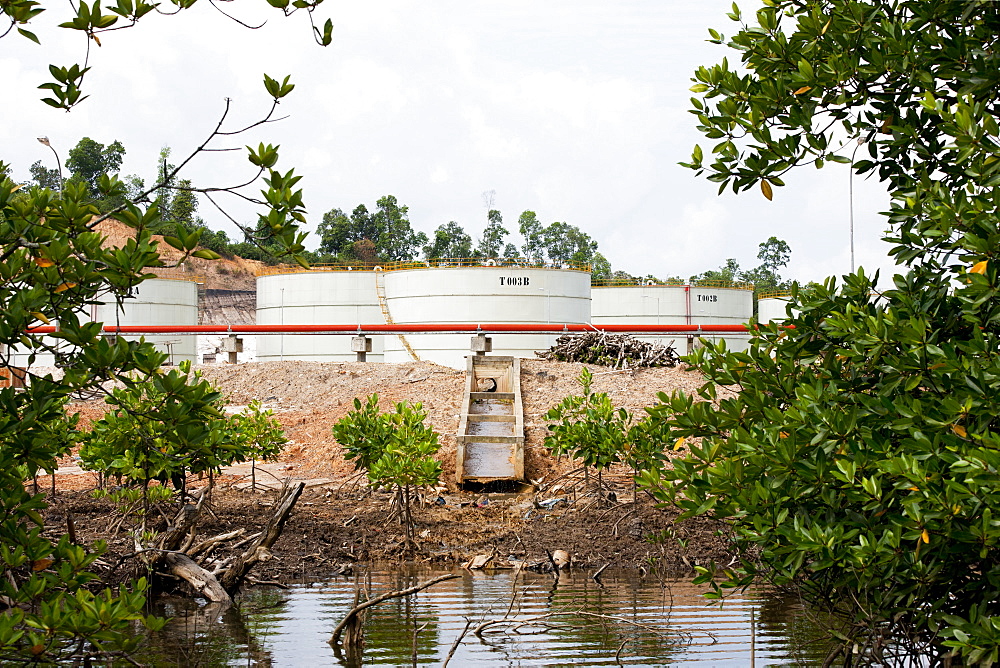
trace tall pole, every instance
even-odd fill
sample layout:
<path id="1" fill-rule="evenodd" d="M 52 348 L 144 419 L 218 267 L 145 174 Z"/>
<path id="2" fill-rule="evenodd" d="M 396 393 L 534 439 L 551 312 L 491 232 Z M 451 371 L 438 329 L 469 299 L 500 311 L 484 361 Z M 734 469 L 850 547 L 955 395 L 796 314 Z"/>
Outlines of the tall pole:
<path id="1" fill-rule="evenodd" d="M 54 147 L 52 146 L 48 137 L 38 137 L 37 141 L 51 149 L 55 157 L 60 181 L 60 194 L 62 194 L 64 187 L 64 180 L 59 157 Z"/>
<path id="2" fill-rule="evenodd" d="M 859 138 L 856 147 L 852 153 L 849 176 L 849 223 L 850 245 L 850 261 L 851 273 L 853 274 L 855 270 L 854 230 L 854 215 L 853 208 L 854 204 L 853 189 L 854 163 L 857 150 L 864 143 L 863 139 Z"/>

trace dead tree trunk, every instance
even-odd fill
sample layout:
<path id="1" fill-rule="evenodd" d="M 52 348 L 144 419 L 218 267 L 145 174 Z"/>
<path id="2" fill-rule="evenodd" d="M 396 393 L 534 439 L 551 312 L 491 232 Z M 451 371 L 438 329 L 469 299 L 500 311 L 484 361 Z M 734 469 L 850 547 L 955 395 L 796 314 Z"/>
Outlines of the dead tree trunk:
<path id="1" fill-rule="evenodd" d="M 182 506 L 167 529 L 162 536 L 160 540 L 159 548 L 164 550 L 173 551 L 179 550 L 200 517 L 200 502 L 199 505 L 186 504 Z"/>
<path id="2" fill-rule="evenodd" d="M 191 558 L 183 554 L 175 552 L 165 553 L 163 560 L 167 565 L 170 573 L 186 581 L 200 594 L 209 600 L 227 606 L 233 603 L 230 595 L 213 575 L 194 562 Z"/>
<path id="3" fill-rule="evenodd" d="M 219 579 L 221 585 L 230 595 L 235 593 L 239 588 L 249 572 L 257 563 L 268 560 L 271 556 L 270 549 L 280 536 L 284 526 L 296 502 L 304 489 L 304 483 L 299 482 L 284 488 L 275 505 L 275 511 L 259 539 L 252 544 L 243 554 L 236 558 Z"/>

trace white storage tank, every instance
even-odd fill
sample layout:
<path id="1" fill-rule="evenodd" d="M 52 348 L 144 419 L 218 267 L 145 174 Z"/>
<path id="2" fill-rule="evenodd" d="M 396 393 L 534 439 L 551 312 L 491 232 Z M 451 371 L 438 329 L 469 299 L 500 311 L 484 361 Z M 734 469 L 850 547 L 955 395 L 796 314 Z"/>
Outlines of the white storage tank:
<path id="1" fill-rule="evenodd" d="M 86 307 L 80 319 L 102 323 L 106 326 L 179 325 L 198 325 L 198 285 L 195 280 L 154 278 L 145 280 L 135 288 L 135 295 L 124 300 L 120 309 L 110 296 L 99 297 L 104 302 Z M 196 361 L 196 335 L 122 335 L 129 340 L 144 338 L 159 350 L 169 355 L 168 364 L 175 365 L 182 361 Z M 22 367 L 28 364 L 29 351 L 22 347 L 15 347 L 13 365 Z M 56 365 L 53 354 L 41 354 L 36 356 L 34 367 Z M 53 345 L 66 346 L 65 342 L 52 338 Z"/>
<path id="2" fill-rule="evenodd" d="M 781 322 L 788 318 L 786 308 L 788 304 L 789 293 L 766 293 L 761 295 L 758 301 L 758 322 L 764 324 L 772 322 Z"/>
<path id="3" fill-rule="evenodd" d="M 488 324 L 492 323 L 531 324 L 579 324 L 589 322 L 591 295 L 589 269 L 505 266 L 455 266 L 397 269 L 384 274 L 385 293 L 388 310 L 395 324 Z M 470 354 L 470 334 L 406 334 L 406 340 L 420 359 L 455 368 L 465 368 L 465 356 Z M 492 354 L 519 357 L 535 357 L 535 351 L 548 349 L 559 335 L 492 334 Z M 398 337 L 385 337 L 385 362 L 404 362 L 412 359 Z"/>
<path id="4" fill-rule="evenodd" d="M 292 270 L 282 269 L 258 276 L 256 321 L 258 325 L 338 325 L 381 324 L 385 322 L 379 303 L 376 287 L 376 272 L 368 270 L 350 270 L 346 266 L 333 269 Z M 351 337 L 346 335 L 267 334 L 258 336 L 256 356 L 258 361 L 293 360 L 318 361 L 355 361 L 357 356 L 351 349 Z M 383 362 L 383 336 L 374 335 L 372 339 L 372 351 L 367 356 L 368 361 Z"/>
<path id="5" fill-rule="evenodd" d="M 155 278 L 144 281 L 137 287 L 135 297 L 123 300 L 120 310 L 114 300 L 98 305 L 92 313 L 92 320 L 103 322 L 105 326 L 166 325 L 198 325 L 198 285 L 196 280 Z M 143 338 L 159 350 L 169 355 L 168 363 L 175 365 L 183 361 L 195 362 L 197 350 L 197 335 L 129 335 L 124 337 L 133 341 Z"/>
<path id="6" fill-rule="evenodd" d="M 753 313 L 753 285 L 720 286 L 706 285 L 666 285 L 636 282 L 624 285 L 594 286 L 592 290 L 592 322 L 596 327 L 605 324 L 628 325 L 742 325 L 751 320 Z M 709 340 L 725 339 L 729 350 L 745 350 L 749 338 L 747 334 L 728 334 L 723 336 L 704 335 L 700 337 Z M 685 335 L 637 336 L 641 339 L 667 343 L 674 341 L 674 345 L 682 355 L 686 352 Z"/>

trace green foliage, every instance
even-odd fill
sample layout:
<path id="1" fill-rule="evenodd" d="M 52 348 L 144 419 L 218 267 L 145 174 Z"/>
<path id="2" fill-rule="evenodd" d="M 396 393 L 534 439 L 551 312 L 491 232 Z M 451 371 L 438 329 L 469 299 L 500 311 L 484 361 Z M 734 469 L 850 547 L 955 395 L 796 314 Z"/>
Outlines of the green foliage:
<path id="1" fill-rule="evenodd" d="M 790 260 L 791 250 L 788 243 L 773 236 L 760 244 L 757 257 L 762 263 L 751 270 L 742 270 L 734 258 L 727 259 L 726 264 L 716 270 L 710 270 L 690 277 L 690 283 L 696 285 L 700 283 L 723 284 L 746 283 L 753 284 L 756 293 L 788 289 L 791 282 L 781 278 L 780 271 Z"/>
<path id="2" fill-rule="evenodd" d="M 780 275 L 780 270 L 787 265 L 790 259 L 791 251 L 788 243 L 773 236 L 759 245 L 758 259 L 761 260 L 761 264 L 755 268 L 741 273 L 739 280 L 753 284 L 757 294 L 782 290 L 787 290 L 790 286 L 790 281 L 783 280 Z"/>
<path id="3" fill-rule="evenodd" d="M 592 281 L 602 282 L 610 280 L 612 276 L 612 270 L 610 261 L 604 255 L 599 252 L 595 252 L 590 262 L 592 269 Z"/>
<path id="4" fill-rule="evenodd" d="M 270 409 L 263 409 L 260 401 L 254 400 L 241 412 L 229 418 L 230 427 L 240 442 L 240 450 L 245 457 L 251 459 L 253 463 L 251 471 L 252 481 L 252 489 L 256 489 L 256 460 L 275 461 L 288 441 L 281 425 Z"/>
<path id="5" fill-rule="evenodd" d="M 662 447 L 669 435 L 669 430 L 661 421 L 650 416 L 638 421 L 624 408 L 615 408 L 607 394 L 592 392 L 593 375 L 585 366 L 577 380 L 583 391 L 582 395 L 571 395 L 545 413 L 545 419 L 550 422 L 544 444 L 556 456 L 567 455 L 582 462 L 587 470 L 592 467 L 597 472 L 599 486 L 602 471 L 614 464 L 622 462 L 631 467 L 636 474 L 661 466 L 666 458 Z"/>
<path id="6" fill-rule="evenodd" d="M 545 261 L 546 257 L 544 237 L 544 225 L 538 220 L 537 215 L 534 211 L 526 210 L 519 216 L 519 231 L 524 241 L 521 251 L 524 258 L 531 262 L 540 264 Z"/>
<path id="7" fill-rule="evenodd" d="M 688 166 L 737 192 L 759 185 L 768 198 L 786 171 L 797 165 L 847 161 L 858 174 L 874 173 L 891 189 L 890 253 L 901 266 L 891 288 L 875 294 L 875 280 L 862 272 L 803 291 L 793 288 L 791 329 L 763 328 L 744 354 L 710 346 L 690 359 L 709 379 L 701 398 L 716 401 L 714 385 L 732 386 L 737 394 L 714 403 L 676 394 L 651 411 L 673 437 L 701 438 L 672 469 L 651 469 L 642 480 L 660 498 L 677 503 L 687 515 L 710 514 L 729 521 L 741 560 L 722 586 L 739 586 L 756 577 L 799 586 L 808 600 L 834 608 L 847 622 L 840 636 L 849 657 L 856 647 L 874 662 L 888 641 L 945 661 L 950 652 L 967 665 L 996 663 L 1000 641 L 1000 528 L 994 518 L 1000 510 L 1000 413 L 1000 326 L 1000 226 L 1000 139 L 996 93 L 1000 79 L 994 52 L 1000 15 L 995 4 L 829 0 L 812 3 L 773 0 L 755 14 L 755 26 L 733 11 L 741 29 L 727 44 L 743 56 L 738 70 L 724 63 L 697 71 L 692 103 L 703 133 L 715 142 L 709 163 L 698 146 Z M 854 163 L 855 139 L 865 143 L 867 157 Z"/>
<path id="8" fill-rule="evenodd" d="M 59 191 L 62 187 L 59 171 L 58 169 L 46 168 L 41 160 L 32 164 L 28 171 L 32 177 L 31 184 L 41 188 L 48 188 L 55 191 Z"/>
<path id="9" fill-rule="evenodd" d="M 274 461 L 288 442 L 280 423 L 273 415 L 271 409 L 263 409 L 260 401 L 254 400 L 242 411 L 231 418 L 232 428 L 245 442 L 242 450 L 256 460 Z"/>
<path id="10" fill-rule="evenodd" d="M 32 376 L 27 389 L 0 388 L 0 569 L 0 593 L 17 605 L 0 618 L 0 659 L 4 662 L 32 659 L 41 663 L 78 660 L 128 650 L 136 643 L 130 624 L 137 619 L 154 626 L 157 622 L 142 615 L 144 585 L 131 591 L 91 593 L 87 588 L 96 584 L 89 568 L 104 549 L 99 545 L 91 552 L 64 539 L 54 541 L 41 535 L 44 498 L 26 493 L 23 482 L 43 470 L 55 469 L 55 461 L 76 439 L 74 418 L 68 420 L 63 407 L 71 394 L 91 390 L 104 380 L 153 372 L 165 358 L 150 346 L 122 340 L 112 342 L 102 338 L 97 325 L 81 319 L 82 305 L 126 293 L 141 282 L 143 270 L 159 263 L 149 238 L 141 234 L 121 249 L 101 247 L 102 237 L 87 227 L 97 211 L 84 184 L 68 184 L 61 197 L 50 190 L 15 191 L 16 185 L 6 177 L 0 183 L 0 373 L 10 375 L 8 352 L 16 343 L 33 354 L 59 352 L 65 365 L 62 379 Z M 61 331 L 50 338 L 28 332 L 30 326 L 58 320 Z"/>
<path id="11" fill-rule="evenodd" d="M 533 262 L 540 263 L 548 261 L 559 264 L 568 263 L 594 266 L 594 279 L 605 279 L 611 276 L 610 263 L 597 250 L 599 245 L 589 235 L 573 225 L 563 222 L 554 222 L 547 226 L 539 221 L 534 211 L 524 211 L 519 218 L 519 231 L 524 240 L 521 250 L 523 256 Z"/>
<path id="12" fill-rule="evenodd" d="M 156 190 L 156 195 L 153 202 L 160 212 L 166 212 L 170 211 L 173 194 L 172 188 L 176 179 L 172 176 L 177 168 L 175 164 L 168 163 L 172 149 L 168 146 L 163 146 L 159 153 L 156 168 L 156 182 L 164 186 Z M 160 231 L 167 225 L 167 221 L 165 220 L 157 226 L 156 231 Z"/>
<path id="13" fill-rule="evenodd" d="M 380 258 L 390 261 L 408 261 L 414 259 L 418 250 L 429 241 L 423 232 L 415 232 L 412 228 L 408 217 L 408 207 L 398 205 L 396 198 L 388 194 L 377 201 L 377 209 L 372 218 L 373 225 L 379 232 L 377 239 L 373 239 Z"/>
<path id="14" fill-rule="evenodd" d="M 91 4 L 81 0 L 80 4 L 70 3 L 62 8 L 64 21 L 57 24 L 59 28 L 79 33 L 83 54 L 88 54 L 91 42 L 102 47 L 101 35 L 134 26 L 152 12 L 154 16 L 165 12 L 154 12 L 158 5 L 140 0 L 119 0 L 102 8 L 98 0 Z M 41 101 L 54 108 L 70 110 L 88 97 L 82 90 L 84 80 L 91 67 L 73 64 L 67 67 L 49 65 L 48 70 L 52 80 L 37 86 L 48 93 Z M 44 12 L 53 10 L 34 0 L 11 0 L 0 4 L 0 15 L 10 23 L 0 34 L 0 38 L 6 37 L 15 27 L 18 34 L 38 44 L 43 44 L 38 35 L 25 27 Z M 314 41 L 321 46 L 328 46 L 332 41 L 333 22 L 328 18 L 321 26 L 316 25 L 314 12 L 324 0 L 267 0 L 267 4 L 288 16 L 297 12 L 304 12 L 309 20 Z M 282 81 L 265 77 L 265 88 L 276 101 L 286 95 L 294 88 L 286 78 Z M 189 9 L 195 5 L 198 0 L 174 0 L 170 14 Z"/>
<path id="15" fill-rule="evenodd" d="M 345 450 L 345 460 L 354 461 L 355 470 L 369 471 L 374 463 L 381 457 L 393 437 L 393 428 L 390 422 L 384 418 L 379 409 L 377 394 L 371 394 L 363 405 L 358 397 L 354 399 L 354 409 L 333 426 L 333 435 Z"/>
<path id="16" fill-rule="evenodd" d="M 424 257 L 429 260 L 443 258 L 471 258 L 473 254 L 471 238 L 457 222 L 453 221 L 438 227 L 430 243 L 423 247 Z"/>
<path id="17" fill-rule="evenodd" d="M 76 180 L 85 183 L 92 197 L 96 198 L 99 194 L 98 184 L 100 177 L 117 173 L 121 165 L 125 152 L 123 145 L 117 140 L 106 146 L 88 137 L 83 137 L 74 148 L 70 149 L 66 165 L 71 175 L 69 180 Z"/>
<path id="18" fill-rule="evenodd" d="M 669 276 L 665 278 L 659 278 L 650 274 L 643 276 L 636 276 L 622 270 L 610 271 L 610 265 L 604 266 L 600 258 L 595 258 L 594 271 L 592 281 L 593 285 L 623 284 L 638 285 L 684 285 L 690 282 L 678 276 Z M 603 272 L 610 272 L 602 275 L 607 277 L 599 277 L 597 271 L 600 266 Z"/>
<path id="19" fill-rule="evenodd" d="M 354 398 L 354 409 L 332 426 L 333 435 L 345 449 L 345 458 L 355 461 L 356 470 L 365 470 L 369 480 L 376 485 L 393 485 L 397 491 L 397 500 L 401 507 L 408 541 L 413 542 L 413 528 L 410 493 L 411 488 L 438 484 L 442 470 L 441 465 L 434 457 L 439 448 L 437 433 L 424 423 L 426 416 L 421 404 L 396 403 L 393 412 L 381 413 L 378 407 L 378 394 L 372 394 L 363 405 L 359 398 Z"/>
<path id="20" fill-rule="evenodd" d="M 0 616 L 0 651 L 10 664 L 49 665 L 68 663 L 90 658 L 133 652 L 143 640 L 140 634 L 120 632 L 138 622 L 153 631 L 161 629 L 166 620 L 142 614 L 148 585 L 144 578 L 132 585 L 131 591 L 123 590 L 116 596 L 106 589 L 96 594 L 84 587 L 94 578 L 87 570 L 101 553 L 87 553 L 82 547 L 70 544 L 65 536 L 58 545 L 41 547 L 49 542 L 39 539 L 32 553 L 12 554 L 6 551 L 0 558 L 6 576 L 0 586 L 0 591 L 14 603 L 7 614 Z M 52 601 L 40 607 L 33 607 L 30 592 L 49 592 Z"/>
<path id="21" fill-rule="evenodd" d="M 123 150 L 119 144 L 104 148 L 95 142 L 82 144 L 69 163 L 77 175 L 60 188 L 54 173 L 40 165 L 31 172 L 39 188 L 23 189 L 10 179 L 11 168 L 0 161 L 0 375 L 10 377 L 13 348 L 27 352 L 27 368 L 16 371 L 28 380 L 26 388 L 0 387 L 0 590 L 6 609 L 0 617 L 0 663 L 104 665 L 132 652 L 141 640 L 138 624 L 157 629 L 163 621 L 144 616 L 146 582 L 115 590 L 102 588 L 90 568 L 105 549 L 99 544 L 91 550 L 71 543 L 67 537 L 51 539 L 41 517 L 45 499 L 28 494 L 23 483 L 42 470 L 50 470 L 75 437 L 63 407 L 69 397 L 99 391 L 111 380 L 126 388 L 117 407 L 127 413 L 129 390 L 149 382 L 169 398 L 153 411 L 176 422 L 177 437 L 200 448 L 210 438 L 198 436 L 206 430 L 182 416 L 211 402 L 198 382 L 189 387 L 175 372 L 162 374 L 157 371 L 166 358 L 149 344 L 103 337 L 100 326 L 86 318 L 91 303 L 122 300 L 163 264 L 151 235 L 160 221 L 160 206 L 148 206 L 149 196 L 171 183 L 178 173 L 172 166 L 149 190 L 134 178 L 126 184 L 113 175 Z M 272 240 L 284 255 L 303 251 L 298 224 L 304 221 L 304 210 L 294 174 L 278 172 L 270 151 L 257 169 L 265 184 L 261 217 Z M 119 0 L 117 6 L 63 4 L 52 11 L 68 13 L 58 29 L 77 31 L 85 44 L 100 44 L 98 33 L 131 25 L 155 7 L 140 0 Z M 47 105 L 68 109 L 85 99 L 81 86 L 88 67 L 51 65 L 48 69 L 54 80 L 41 86 Z M 46 8 L 31 0 L 0 2 L 0 15 L 11 23 L 0 37 L 17 34 L 39 43 L 40 38 L 25 27 Z M 113 217 L 136 231 L 122 247 L 104 246 L 102 235 L 93 231 L 104 218 Z M 59 353 L 63 376 L 39 375 L 34 365 L 38 355 Z M 201 233 L 177 232 L 172 242 L 183 249 L 180 261 L 193 254 Z M 123 468 L 135 471 L 171 470 L 175 462 L 158 465 L 150 462 L 124 461 Z M 53 322 L 60 324 L 56 334 L 43 334 L 31 328 Z M 297 2 L 286 14 L 300 7 L 311 15 L 318 2 Z M 316 40 L 328 43 L 330 25 L 328 21 Z M 175 452 L 178 461 L 190 457 L 188 452 Z M 191 7 L 193 0 L 184 0 L 177 8 Z M 277 91 L 283 95 L 287 81 Z"/>
<path id="22" fill-rule="evenodd" d="M 370 481 L 378 485 L 415 486 L 435 485 L 439 479 L 442 465 L 432 457 L 439 448 L 437 433 L 424 424 L 426 413 L 420 404 L 397 403 L 392 413 L 380 413 L 378 406 L 378 394 L 372 394 L 363 405 L 359 398 L 354 399 L 354 409 L 333 426 L 333 435 L 345 449 L 345 459 L 354 460 L 356 470 L 365 470 Z"/>
<path id="23" fill-rule="evenodd" d="M 223 412 L 223 396 L 197 373 L 192 373 L 188 362 L 183 362 L 179 369 L 157 374 L 147 381 L 115 389 L 106 402 L 116 408 L 94 424 L 80 452 L 83 466 L 141 486 L 144 496 L 150 481 L 171 482 L 181 491 L 185 475 L 220 471 L 223 466 L 253 460 L 274 461 L 287 442 L 282 427 L 269 410 L 264 410 L 256 400 L 241 412 L 229 417 Z"/>
<path id="24" fill-rule="evenodd" d="M 341 209 L 333 209 L 325 214 L 317 232 L 320 237 L 320 251 L 335 257 L 342 261 L 357 261 L 368 262 L 409 261 L 415 259 L 417 251 L 429 243 L 425 233 L 413 231 L 408 216 L 408 207 L 399 204 L 394 196 L 387 195 L 377 200 L 375 212 L 371 212 L 362 204 L 358 205 L 349 217 Z"/>
<path id="25" fill-rule="evenodd" d="M 196 193 L 191 190 L 192 184 L 191 180 L 183 179 L 178 182 L 177 191 L 173 197 L 168 210 L 164 214 L 164 219 L 187 228 L 205 227 L 204 222 L 196 216 L 199 204 Z"/>
<path id="26" fill-rule="evenodd" d="M 495 259 L 501 257 L 504 246 L 504 240 L 510 233 L 503 225 L 501 212 L 495 209 L 489 209 L 487 219 L 487 224 L 479 241 L 475 251 L 476 257 L 489 258 Z"/>
<path id="27" fill-rule="evenodd" d="M 114 409 L 96 422 L 79 454 L 85 467 L 122 478 L 145 487 L 151 480 L 172 481 L 178 489 L 187 473 L 217 472 L 223 466 L 248 460 L 250 453 L 249 437 L 265 434 L 241 434 L 236 428 L 248 425 L 247 421 L 231 421 L 222 413 L 223 401 L 222 394 L 191 370 L 189 362 L 182 362 L 179 368 L 156 374 L 142 383 L 132 382 L 122 388 L 116 388 L 105 401 Z M 256 427 L 266 426 L 251 422 Z"/>
<path id="28" fill-rule="evenodd" d="M 698 275 L 691 276 L 689 280 L 690 284 L 697 285 L 703 283 L 709 283 L 715 285 L 727 285 L 732 284 L 740 280 L 741 272 L 738 261 L 734 258 L 728 258 L 726 263 L 716 270 L 708 270 Z"/>
<path id="29" fill-rule="evenodd" d="M 424 259 L 518 259 L 522 257 L 530 263 L 568 263 L 593 266 L 596 278 L 606 277 L 611 275 L 610 263 L 597 250 L 597 242 L 576 227 L 563 222 L 543 226 L 532 211 L 524 211 L 519 220 L 520 231 L 525 240 L 521 247 L 505 241 L 511 234 L 504 226 L 500 210 L 489 208 L 487 224 L 476 245 L 460 224 L 453 221 L 438 227 L 430 239 L 422 232 L 414 232 L 410 226 L 407 207 L 398 205 L 393 195 L 378 199 L 378 208 L 373 214 L 361 203 L 349 215 L 339 208 L 328 210 L 317 230 L 321 240 L 315 260 L 321 261 L 358 262 L 364 264 L 414 260 L 418 249 L 422 250 Z M 242 256 L 241 249 L 231 248 Z"/>
<path id="30" fill-rule="evenodd" d="M 650 469 L 641 480 L 661 498 L 676 503 L 687 516 L 707 513 L 731 521 L 743 560 L 725 585 L 736 586 L 762 573 L 779 585 L 800 583 L 813 601 L 837 601 L 847 591 L 857 603 L 851 622 L 876 634 L 943 629 L 946 637 L 968 626 L 977 627 L 992 615 L 987 602 L 998 598 L 1000 528 L 990 519 L 1000 503 L 1000 449 L 994 427 L 1000 414 L 993 397 L 1000 389 L 995 375 L 997 338 L 977 323 L 975 298 L 993 290 L 980 275 L 953 294 L 944 283 L 932 294 L 899 277 L 896 288 L 883 294 L 889 308 L 870 299 L 873 282 L 858 273 L 838 292 L 832 280 L 808 296 L 793 294 L 794 329 L 765 328 L 746 354 L 716 349 L 698 350 L 690 361 L 710 379 L 701 392 L 704 399 L 716 400 L 713 383 L 741 388 L 737 395 L 714 404 L 677 393 L 650 410 L 675 437 L 701 437 L 686 459 L 673 461 L 673 469 Z M 928 309 L 960 316 L 948 322 L 928 317 Z"/>
<path id="31" fill-rule="evenodd" d="M 664 448 L 670 439 L 670 431 L 663 421 L 648 413 L 644 418 L 633 423 L 628 430 L 622 453 L 622 460 L 633 469 L 636 474 L 660 467 L 667 459 Z M 684 441 L 680 441 L 675 447 L 682 445 Z"/>
<path id="32" fill-rule="evenodd" d="M 546 412 L 545 419 L 550 422 L 544 444 L 556 456 L 567 455 L 582 462 L 586 468 L 594 468 L 599 472 L 620 461 L 627 449 L 629 433 L 633 418 L 624 408 L 615 408 L 607 394 L 592 392 L 593 375 L 585 366 L 577 380 L 584 394 L 567 396 L 563 401 Z"/>
<path id="33" fill-rule="evenodd" d="M 554 222 L 544 229 L 544 239 L 549 260 L 555 263 L 568 263 L 580 265 L 585 265 L 591 263 L 598 246 L 597 242 L 577 227 L 564 222 Z"/>

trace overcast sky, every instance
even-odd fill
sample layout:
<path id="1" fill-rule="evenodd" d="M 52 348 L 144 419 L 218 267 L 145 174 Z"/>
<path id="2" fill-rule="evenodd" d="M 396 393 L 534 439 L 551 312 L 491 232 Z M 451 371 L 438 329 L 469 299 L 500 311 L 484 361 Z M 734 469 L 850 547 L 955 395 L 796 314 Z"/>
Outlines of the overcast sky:
<path id="1" fill-rule="evenodd" d="M 67 65 L 82 60 L 83 42 L 75 33 L 52 26 L 67 19 L 58 5 L 33 26 L 44 46 L 11 35 L 0 41 L 0 73 L 7 95 L 0 107 L 0 159 L 13 165 L 16 179 L 28 179 L 28 167 L 38 159 L 54 167 L 52 153 L 35 139 L 47 135 L 63 158 L 83 135 L 105 144 L 118 139 L 128 150 L 122 172 L 152 178 L 159 149 L 169 144 L 176 159 L 192 151 L 214 127 L 227 97 L 232 100 L 231 128 L 257 119 L 269 106 L 261 75 L 291 76 L 297 88 L 280 106 L 288 119 L 217 147 L 269 142 L 282 145 L 279 166 L 301 173 L 312 230 L 330 208 L 350 209 L 391 193 L 407 206 L 414 227 L 427 233 L 454 219 L 476 238 L 486 221 L 483 191 L 495 191 L 495 204 L 513 232 L 521 210 L 534 209 L 542 222 L 565 221 L 591 234 L 615 268 L 641 274 L 690 276 L 736 257 L 745 268 L 756 264 L 757 244 L 773 235 L 789 242 L 793 252 L 786 275 L 803 281 L 849 271 L 849 172 L 843 164 L 792 172 L 770 203 L 757 191 L 717 196 L 717 187 L 678 165 L 701 138 L 688 111 L 692 70 L 738 54 L 704 41 L 711 26 L 730 36 L 735 26 L 726 16 L 731 0 L 673 1 L 532 0 L 345 3 L 330 1 L 321 8 L 334 21 L 333 45 L 323 49 L 312 42 L 304 15 L 285 19 L 264 4 L 222 3 L 249 23 L 268 19 L 260 31 L 241 28 L 204 2 L 176 17 L 148 16 L 135 28 L 104 34 L 101 48 L 94 48 L 85 89 L 92 96 L 67 115 L 38 101 L 50 62 Z M 855 247 L 858 265 L 892 273 L 883 236 L 888 199 L 877 182 L 854 180 Z M 229 185 L 252 173 L 242 154 L 216 153 L 198 158 L 184 174 L 200 186 Z M 235 231 L 206 201 L 198 211 L 212 227 Z M 237 219 L 253 221 L 253 211 L 230 201 Z M 756 10 L 757 2 L 741 2 L 744 11 Z"/>

